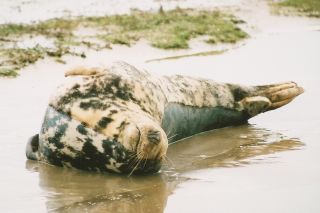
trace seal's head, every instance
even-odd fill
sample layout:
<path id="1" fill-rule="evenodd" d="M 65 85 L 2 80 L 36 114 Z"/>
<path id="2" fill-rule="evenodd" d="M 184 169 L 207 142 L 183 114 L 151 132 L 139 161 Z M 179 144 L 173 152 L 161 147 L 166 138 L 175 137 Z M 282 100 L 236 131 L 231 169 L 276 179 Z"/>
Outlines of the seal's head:
<path id="1" fill-rule="evenodd" d="M 75 106 L 71 108 L 70 116 L 75 119 L 82 122 L 87 127 L 99 133 L 109 140 L 121 144 L 121 146 L 127 154 L 125 159 L 115 161 L 124 165 L 121 170 L 125 173 L 129 173 L 133 171 L 136 173 L 148 173 L 157 172 L 160 168 L 166 154 L 168 146 L 168 140 L 166 134 L 157 121 L 139 107 L 136 105 L 129 102 L 112 102 L 108 101 L 108 107 L 101 109 L 98 108 L 94 109 L 92 108 L 93 104 L 89 104 L 91 108 L 81 107 L 81 104 Z M 94 101 L 98 106 L 105 105 L 105 99 L 101 100 L 98 99 Z"/>
<path id="2" fill-rule="evenodd" d="M 160 168 L 167 152 L 168 144 L 168 140 L 166 135 L 159 123 L 148 114 L 139 108 L 128 103 L 121 103 L 110 103 L 108 108 L 102 110 L 98 109 L 86 109 L 79 107 L 81 104 L 72 108 L 70 116 L 75 119 L 82 122 L 87 127 L 101 134 L 110 141 L 113 141 L 121 146 L 123 151 L 127 153 L 125 159 L 119 159 L 115 162 L 123 164 L 121 171 L 125 173 L 135 172 L 136 173 L 150 173 L 157 172 Z M 102 100 L 97 100 L 98 104 L 103 104 Z"/>
<path id="3" fill-rule="evenodd" d="M 167 151 L 168 145 L 168 140 L 166 135 L 162 128 L 158 124 L 148 117 L 144 117 L 140 115 L 141 116 L 133 118 L 134 117 L 126 117 L 126 121 L 122 123 L 122 125 L 119 129 L 119 133 L 118 142 L 122 144 L 130 153 L 132 153 L 129 164 L 132 166 L 131 170 L 141 171 L 142 172 L 155 171 L 159 169 L 165 157 Z M 147 168 L 149 167 L 156 167 L 154 168 Z"/>

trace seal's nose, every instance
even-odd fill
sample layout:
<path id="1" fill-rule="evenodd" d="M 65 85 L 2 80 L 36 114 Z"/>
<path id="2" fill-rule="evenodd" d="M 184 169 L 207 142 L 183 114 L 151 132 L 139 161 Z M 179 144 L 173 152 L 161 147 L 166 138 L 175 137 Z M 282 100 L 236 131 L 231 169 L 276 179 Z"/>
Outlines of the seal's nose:
<path id="1" fill-rule="evenodd" d="M 160 131 L 156 130 L 150 130 L 147 135 L 147 137 L 150 143 L 157 144 L 155 145 L 159 144 L 161 136 L 160 133 L 161 135 Z"/>

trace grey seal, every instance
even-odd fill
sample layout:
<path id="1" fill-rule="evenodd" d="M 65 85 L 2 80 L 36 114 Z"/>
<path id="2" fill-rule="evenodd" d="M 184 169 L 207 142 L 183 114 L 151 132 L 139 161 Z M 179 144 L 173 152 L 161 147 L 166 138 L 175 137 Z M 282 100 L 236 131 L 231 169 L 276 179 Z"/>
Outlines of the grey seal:
<path id="1" fill-rule="evenodd" d="M 293 82 L 289 82 L 259 86 L 248 86 L 226 83 L 219 83 L 212 80 L 179 75 L 167 76 L 155 76 L 145 71 L 141 71 L 124 62 L 118 62 L 107 68 L 90 68 L 80 67 L 66 72 L 67 81 L 61 86 L 57 90 L 50 100 L 40 132 L 29 140 L 26 150 L 27 158 L 63 167 L 67 167 L 90 171 L 125 173 L 154 173 L 159 171 L 168 149 L 168 144 L 186 137 L 202 132 L 218 128 L 246 123 L 252 117 L 258 114 L 281 107 L 292 101 L 295 97 L 303 93 L 303 89 Z"/>

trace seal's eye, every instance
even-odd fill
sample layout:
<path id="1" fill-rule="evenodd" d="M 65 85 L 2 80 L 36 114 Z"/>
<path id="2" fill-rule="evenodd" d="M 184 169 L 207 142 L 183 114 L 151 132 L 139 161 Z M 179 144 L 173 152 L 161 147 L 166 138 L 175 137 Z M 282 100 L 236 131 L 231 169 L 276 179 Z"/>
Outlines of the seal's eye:
<path id="1" fill-rule="evenodd" d="M 119 141 L 123 144 L 125 148 L 131 151 L 136 151 L 138 145 L 140 140 L 140 132 L 136 125 L 132 124 L 127 124 L 123 129 L 120 134 L 119 137 Z"/>

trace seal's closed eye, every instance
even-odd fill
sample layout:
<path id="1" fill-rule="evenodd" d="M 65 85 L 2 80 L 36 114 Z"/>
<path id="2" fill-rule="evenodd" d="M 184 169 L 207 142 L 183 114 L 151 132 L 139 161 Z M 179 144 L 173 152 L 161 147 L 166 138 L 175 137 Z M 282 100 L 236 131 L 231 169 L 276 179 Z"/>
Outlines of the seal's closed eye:
<path id="1" fill-rule="evenodd" d="M 127 149 L 133 152 L 136 152 L 140 139 L 140 132 L 138 128 L 135 124 L 126 124 L 120 132 L 119 139 L 126 149 Z"/>

